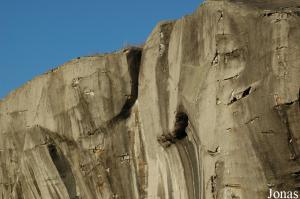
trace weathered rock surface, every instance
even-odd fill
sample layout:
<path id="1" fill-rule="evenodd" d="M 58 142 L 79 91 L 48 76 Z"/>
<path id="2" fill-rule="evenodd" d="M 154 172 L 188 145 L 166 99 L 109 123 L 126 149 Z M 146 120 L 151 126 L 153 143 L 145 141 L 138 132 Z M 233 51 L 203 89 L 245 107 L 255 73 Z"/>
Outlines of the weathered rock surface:
<path id="1" fill-rule="evenodd" d="M 299 99 L 300 77 L 300 4 L 298 0 L 283 1 L 279 0 L 267 1 L 260 0 L 220 1 L 208 0 L 193 14 L 176 21 L 161 22 L 152 32 L 143 48 L 129 48 L 112 54 L 91 56 L 75 59 L 29 82 L 0 102 L 0 198 L 90 199 L 99 198 L 108 199 L 112 198 L 129 199 L 142 198 L 221 199 L 262 199 L 267 197 L 269 188 L 276 190 L 300 190 L 300 108 Z"/>

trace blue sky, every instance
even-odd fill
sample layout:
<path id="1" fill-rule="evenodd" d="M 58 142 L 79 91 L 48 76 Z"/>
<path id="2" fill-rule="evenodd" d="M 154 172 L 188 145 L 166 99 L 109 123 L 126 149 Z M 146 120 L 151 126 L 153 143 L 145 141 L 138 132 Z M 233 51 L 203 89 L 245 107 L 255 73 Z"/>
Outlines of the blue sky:
<path id="1" fill-rule="evenodd" d="M 179 0 L 96 0 L 0 0 L 0 99 L 7 95 L 9 92 L 19 87 L 27 81 L 44 72 L 76 57 L 97 53 L 110 52 L 121 48 L 125 43 L 134 44 L 140 44 L 144 42 L 157 23 L 162 20 L 175 19 L 191 13 L 202 3 L 202 0 L 188 0 L 190 1 Z"/>

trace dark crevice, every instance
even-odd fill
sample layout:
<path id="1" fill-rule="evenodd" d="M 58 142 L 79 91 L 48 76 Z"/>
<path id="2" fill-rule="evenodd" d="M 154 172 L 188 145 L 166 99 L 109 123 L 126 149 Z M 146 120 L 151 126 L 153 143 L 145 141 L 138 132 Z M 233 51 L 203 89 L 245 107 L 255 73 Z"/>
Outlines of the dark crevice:
<path id="1" fill-rule="evenodd" d="M 272 135 L 276 134 L 276 132 L 272 130 L 265 130 L 267 131 L 262 131 L 260 132 L 261 134 Z"/>
<path id="2" fill-rule="evenodd" d="M 251 86 L 249 87 L 243 91 L 235 94 L 233 95 L 232 96 L 228 104 L 228 105 L 233 104 L 233 103 L 238 101 L 239 100 L 244 98 L 251 94 L 252 90 L 253 90 Z"/>
<path id="3" fill-rule="evenodd" d="M 262 15 L 265 17 L 270 17 L 274 15 L 278 15 L 287 14 L 285 15 L 290 16 L 294 13 L 295 13 L 295 11 L 293 12 L 286 11 L 282 10 L 283 11 L 272 11 L 266 12 Z"/>
<path id="4" fill-rule="evenodd" d="M 211 176 L 210 180 L 211 188 L 211 192 L 213 196 L 214 199 L 216 199 L 216 194 L 217 196 L 216 189 L 216 183 L 217 177 L 218 176 L 215 175 Z"/>
<path id="5" fill-rule="evenodd" d="M 294 161 L 298 159 L 299 157 L 298 151 L 296 146 L 298 145 L 295 143 L 295 139 L 291 128 L 288 114 L 288 110 L 292 104 L 296 103 L 294 102 L 290 102 L 288 103 L 287 103 L 275 106 L 275 110 L 276 110 L 279 116 L 282 123 L 285 127 L 287 135 L 287 143 L 290 153 L 290 160 Z"/>
<path id="6" fill-rule="evenodd" d="M 229 103 L 228 105 L 229 105 L 237 101 L 237 98 L 235 97 L 233 97 Z"/>
<path id="7" fill-rule="evenodd" d="M 218 23 L 222 20 L 224 16 L 223 17 L 224 13 L 223 10 L 218 10 L 218 12 L 220 15 L 218 19 Z"/>
<path id="8" fill-rule="evenodd" d="M 183 112 L 178 112 L 176 115 L 175 125 L 174 126 L 174 130 L 170 133 L 159 136 L 157 139 L 160 144 L 165 147 L 169 147 L 170 145 L 175 143 L 179 140 L 181 140 L 187 137 L 186 127 L 188 126 L 188 122 L 189 120 L 187 114 Z"/>
<path id="9" fill-rule="evenodd" d="M 180 140 L 181 139 L 185 138 L 187 136 L 186 129 L 187 125 L 188 127 L 188 119 L 189 121 L 187 114 L 183 112 L 179 112 L 178 114 L 177 112 L 175 126 L 173 134 L 175 135 L 175 138 Z"/>
<path id="10" fill-rule="evenodd" d="M 292 101 L 279 104 L 275 106 L 275 109 L 280 109 L 280 107 L 281 107 L 285 106 L 283 107 L 287 108 L 291 106 L 297 102 L 299 100 L 294 100 L 296 101 Z"/>
<path id="11" fill-rule="evenodd" d="M 293 105 L 293 104 L 298 103 L 299 108 L 300 106 L 300 90 L 299 88 L 298 95 L 298 99 L 293 101 L 283 103 L 279 104 L 274 107 L 276 110 L 281 110 L 286 109 Z"/>
<path id="12" fill-rule="evenodd" d="M 214 156 L 220 153 L 220 146 L 218 146 L 213 150 L 207 150 L 207 151 L 210 156 Z"/>
<path id="13" fill-rule="evenodd" d="M 236 49 L 230 52 L 225 53 L 224 56 L 227 57 L 231 57 L 235 58 L 240 56 L 242 54 L 243 50 L 244 49 Z"/>
<path id="14" fill-rule="evenodd" d="M 259 116 L 255 116 L 257 117 L 252 118 L 246 122 L 244 123 L 247 124 L 251 124 L 255 122 L 257 120 L 261 118 Z"/>
<path id="15" fill-rule="evenodd" d="M 48 146 L 48 150 L 52 160 L 67 190 L 70 199 L 77 199 L 76 182 L 74 177 L 72 171 L 70 164 L 63 154 L 57 149 L 56 145 L 52 144 L 49 144 Z"/>
<path id="16" fill-rule="evenodd" d="M 268 13 L 264 13 L 263 16 L 265 16 L 269 17 L 273 15 L 275 13 L 270 12 Z"/>
<path id="17" fill-rule="evenodd" d="M 225 81 L 233 79 L 237 79 L 239 76 L 239 74 L 236 74 L 236 75 L 226 78 L 222 79 Z"/>
<path id="18" fill-rule="evenodd" d="M 223 183 L 224 177 L 224 162 L 222 161 L 219 161 L 215 162 L 214 176 L 213 174 L 210 179 L 211 187 L 211 191 L 213 198 L 214 199 L 215 199 L 219 198 L 221 187 Z"/>
<path id="19" fill-rule="evenodd" d="M 242 94 L 242 98 L 243 98 L 250 94 L 251 90 L 251 87 L 247 88 Z"/>
<path id="20" fill-rule="evenodd" d="M 297 172 L 293 172 L 292 175 L 291 173 L 292 177 L 296 178 L 300 178 L 300 171 L 295 171 Z"/>
<path id="21" fill-rule="evenodd" d="M 112 124 L 121 120 L 125 119 L 129 117 L 131 112 L 131 109 L 135 103 L 138 97 L 138 89 L 140 65 L 141 64 L 142 50 L 141 48 L 137 48 L 133 47 L 127 51 L 127 62 L 129 67 L 129 71 L 131 80 L 131 91 L 130 95 L 127 96 L 127 99 L 121 110 L 119 114 L 113 118 L 110 122 L 110 124 Z"/>
<path id="22" fill-rule="evenodd" d="M 275 50 L 279 50 L 286 49 L 289 47 L 285 46 L 279 46 L 275 48 L 277 49 Z"/>
<path id="23" fill-rule="evenodd" d="M 219 55 L 218 51 L 216 51 L 214 56 L 211 62 L 211 66 L 218 64 L 219 60 Z"/>

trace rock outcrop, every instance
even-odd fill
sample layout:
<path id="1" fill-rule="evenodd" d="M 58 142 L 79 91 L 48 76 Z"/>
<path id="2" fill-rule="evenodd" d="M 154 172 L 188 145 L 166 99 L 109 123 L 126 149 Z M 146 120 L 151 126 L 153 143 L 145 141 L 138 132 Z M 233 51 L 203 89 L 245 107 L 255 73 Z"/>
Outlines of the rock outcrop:
<path id="1" fill-rule="evenodd" d="M 269 188 L 276 190 L 300 190 L 300 105 L 299 101 L 300 73 L 300 4 L 298 0 L 265 0 L 216 1 L 208 0 L 194 13 L 179 20 L 162 22 L 157 25 L 142 48 L 132 47 L 110 54 L 77 58 L 29 82 L 0 101 L 0 199 L 31 199 L 35 198 L 52 199 L 93 199 L 98 198 L 141 199 L 145 198 L 162 199 L 180 198 L 185 199 L 262 199 L 268 196 Z"/>

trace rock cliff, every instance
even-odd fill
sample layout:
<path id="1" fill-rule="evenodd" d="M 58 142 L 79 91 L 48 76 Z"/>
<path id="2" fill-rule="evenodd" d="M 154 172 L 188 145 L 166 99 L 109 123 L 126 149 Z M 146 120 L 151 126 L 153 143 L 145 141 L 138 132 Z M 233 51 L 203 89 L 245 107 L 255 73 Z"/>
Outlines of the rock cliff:
<path id="1" fill-rule="evenodd" d="M 207 0 L 193 14 L 178 20 L 162 22 L 157 25 L 142 48 L 131 47 L 110 54 L 81 57 L 73 60 L 34 79 L 12 93 L 0 102 L 0 199 L 31 199 L 35 198 L 52 199 L 147 199 L 262 199 L 268 196 L 269 188 L 276 190 L 300 190 L 300 106 L 299 99 L 300 77 L 300 0 L 239 0 Z"/>

